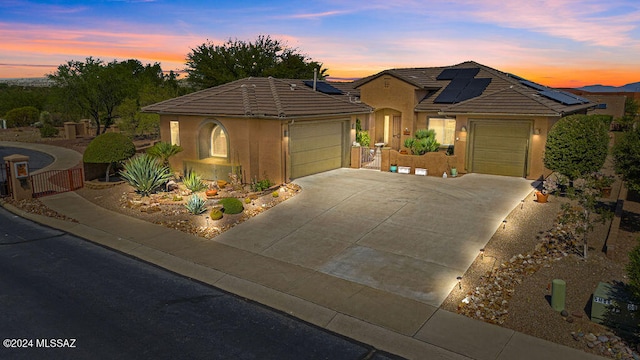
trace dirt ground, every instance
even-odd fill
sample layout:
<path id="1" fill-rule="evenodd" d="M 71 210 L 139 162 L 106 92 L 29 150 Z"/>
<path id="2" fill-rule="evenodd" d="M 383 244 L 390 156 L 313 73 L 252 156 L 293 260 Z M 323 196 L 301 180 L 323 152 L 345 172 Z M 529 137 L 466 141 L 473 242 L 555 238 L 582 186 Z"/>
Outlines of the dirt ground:
<path id="1" fill-rule="evenodd" d="M 589 250 L 586 260 L 581 253 L 564 249 L 549 249 L 540 246 L 557 227 L 557 216 L 563 203 L 570 200 L 552 195 L 548 203 L 537 203 L 531 195 L 523 200 L 521 205 L 512 211 L 503 227 L 498 229 L 484 249 L 463 276 L 459 287 L 454 288 L 442 305 L 443 309 L 488 321 L 513 330 L 592 353 L 615 358 L 632 358 L 631 350 L 640 353 L 638 338 L 625 338 L 617 330 L 607 328 L 590 320 L 590 306 L 593 293 L 599 282 L 626 282 L 625 268 L 630 250 L 639 244 L 640 218 L 640 196 L 631 192 L 625 201 L 625 210 L 621 215 L 621 224 L 617 236 L 615 254 L 607 256 L 604 250 L 611 222 L 595 223 L 592 231 L 588 233 Z M 208 217 L 208 213 L 196 216 L 187 213 L 184 203 L 189 195 L 183 188 L 144 199 L 137 196 L 129 185 L 122 184 L 94 190 L 88 186 L 76 192 L 88 200 L 111 210 L 208 238 L 212 237 L 234 225 L 293 196 L 302 189 L 291 186 L 277 187 L 261 193 L 240 192 L 222 188 L 216 198 L 208 200 L 209 209 L 215 206 L 217 198 L 229 196 L 252 199 L 245 206 L 245 213 L 238 215 L 224 216 L 222 221 L 215 222 Z M 90 139 L 65 140 L 61 138 L 40 140 L 38 135 L 26 130 L 22 131 L 0 130 L 0 140 L 46 142 L 52 145 L 64 146 L 82 152 Z M 566 282 L 566 314 L 561 314 L 551 308 L 551 281 L 560 278 Z M 488 289 L 492 289 L 484 301 L 487 307 L 495 308 L 488 318 L 485 312 L 470 313 L 463 300 L 486 293 Z M 44 212 L 36 200 L 21 207 Z M 603 201 L 614 209 L 617 198 L 610 198 Z M 606 337 L 607 341 L 588 339 L 592 335 Z M 612 172 L 610 161 L 604 170 Z M 274 191 L 279 192 L 278 197 L 274 197 Z"/>

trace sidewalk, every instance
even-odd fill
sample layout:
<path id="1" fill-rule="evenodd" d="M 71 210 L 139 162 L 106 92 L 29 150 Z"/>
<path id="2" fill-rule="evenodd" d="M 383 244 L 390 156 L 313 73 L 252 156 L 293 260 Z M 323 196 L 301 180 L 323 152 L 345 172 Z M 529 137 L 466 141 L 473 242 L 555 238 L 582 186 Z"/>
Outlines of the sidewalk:
<path id="1" fill-rule="evenodd" d="M 289 263 L 217 242 L 204 239 L 112 212 L 91 203 L 74 193 L 70 192 L 42 198 L 42 202 L 53 210 L 78 220 L 78 224 L 23 212 L 8 205 L 4 206 L 21 216 L 70 233 L 170 270 L 282 311 L 323 328 L 371 345 L 379 349 L 411 359 L 544 359 L 549 357 L 568 359 L 598 359 L 599 357 L 483 322 L 474 320 L 416 301 L 345 280 Z"/>

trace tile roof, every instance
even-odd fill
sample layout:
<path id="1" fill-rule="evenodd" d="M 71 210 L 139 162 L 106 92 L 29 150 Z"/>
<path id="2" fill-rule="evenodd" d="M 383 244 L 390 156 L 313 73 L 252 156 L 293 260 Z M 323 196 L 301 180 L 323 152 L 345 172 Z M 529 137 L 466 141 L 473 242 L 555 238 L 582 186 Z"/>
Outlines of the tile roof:
<path id="1" fill-rule="evenodd" d="M 596 105 L 592 102 L 568 105 L 541 95 L 541 91 L 523 84 L 524 79 L 483 65 L 472 61 L 468 61 L 457 65 L 441 67 L 392 69 L 355 81 L 353 86 L 358 88 L 376 78 L 386 75 L 390 75 L 413 85 L 418 89 L 428 90 L 427 94 L 415 107 L 416 112 L 435 112 L 452 115 L 461 113 L 490 114 L 529 115 L 560 116 L 581 111 Z M 479 96 L 456 103 L 438 103 L 434 101 L 449 84 L 452 80 L 438 80 L 438 76 L 446 69 L 469 69 L 478 67 L 479 71 L 475 77 L 476 79 L 485 78 L 491 79 L 489 83 Z M 537 84 L 533 84 L 549 90 L 553 90 Z"/>
<path id="2" fill-rule="evenodd" d="M 280 118 L 358 114 L 372 112 L 372 108 L 359 102 L 355 95 L 344 90 L 353 89 L 350 85 L 344 84 L 336 87 L 343 91 L 345 95 L 328 95 L 312 89 L 304 84 L 302 80 L 294 80 L 257 77 L 250 77 L 164 101 L 144 107 L 142 111 L 152 113 L 186 115 L 217 116 L 226 116 Z"/>

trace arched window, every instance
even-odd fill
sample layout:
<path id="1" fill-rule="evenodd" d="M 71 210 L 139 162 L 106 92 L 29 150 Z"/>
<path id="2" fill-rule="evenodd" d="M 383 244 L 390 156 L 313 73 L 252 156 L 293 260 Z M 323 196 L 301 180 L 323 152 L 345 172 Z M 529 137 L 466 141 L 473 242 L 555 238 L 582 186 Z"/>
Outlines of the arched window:
<path id="1" fill-rule="evenodd" d="M 215 125 L 211 131 L 210 156 L 215 157 L 228 157 L 228 147 L 227 136 L 225 130 L 221 127 L 223 126 Z"/>

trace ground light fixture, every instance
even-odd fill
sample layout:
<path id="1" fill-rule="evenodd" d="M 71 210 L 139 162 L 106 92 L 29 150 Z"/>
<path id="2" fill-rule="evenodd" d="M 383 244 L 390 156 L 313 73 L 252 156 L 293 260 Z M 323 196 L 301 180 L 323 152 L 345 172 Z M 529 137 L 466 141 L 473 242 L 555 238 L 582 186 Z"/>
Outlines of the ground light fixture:
<path id="1" fill-rule="evenodd" d="M 507 221 L 506 219 L 502 221 L 503 225 L 503 229 L 506 229 L 506 225 Z"/>
<path id="2" fill-rule="evenodd" d="M 455 279 L 457 279 L 459 288 L 460 290 L 462 289 L 461 284 L 462 276 L 459 276 Z"/>
<path id="3" fill-rule="evenodd" d="M 480 251 L 480 257 L 482 261 L 484 258 L 485 249 L 483 248 L 481 248 Z"/>
<path id="4" fill-rule="evenodd" d="M 525 199 L 522 199 L 521 202 L 521 209 L 522 211 L 525 201 Z"/>

